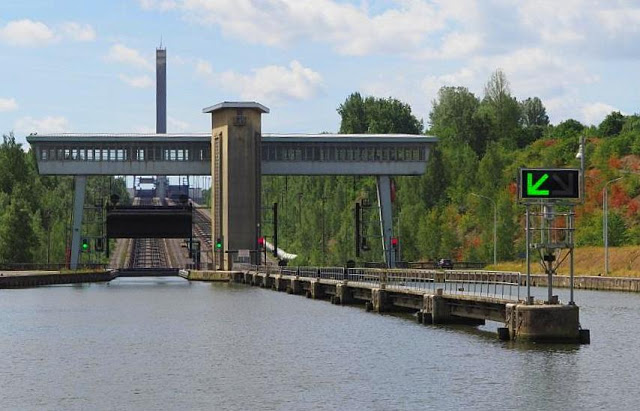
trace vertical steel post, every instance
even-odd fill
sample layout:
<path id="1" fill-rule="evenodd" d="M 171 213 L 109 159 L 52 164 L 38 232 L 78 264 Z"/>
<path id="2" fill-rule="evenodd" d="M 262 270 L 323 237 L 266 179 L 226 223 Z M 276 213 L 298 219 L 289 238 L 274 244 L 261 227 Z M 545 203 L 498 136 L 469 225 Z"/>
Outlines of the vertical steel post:
<path id="1" fill-rule="evenodd" d="M 603 233 L 604 243 L 605 265 L 605 276 L 607 276 L 609 271 L 608 258 L 608 194 L 607 185 L 605 185 L 603 196 L 604 197 L 603 202 Z"/>
<path id="2" fill-rule="evenodd" d="M 526 257 L 527 275 L 526 279 L 527 285 L 527 299 L 526 304 L 530 304 L 531 300 L 531 291 L 530 286 L 531 282 L 530 271 L 530 207 L 527 203 L 526 208 L 526 219 L 525 223 L 526 245 Z"/>
<path id="3" fill-rule="evenodd" d="M 494 202 L 494 228 L 493 233 L 494 253 L 493 258 L 494 256 L 494 267 L 497 263 L 497 203 Z M 495 266 L 494 269 L 496 269 Z"/>
<path id="4" fill-rule="evenodd" d="M 73 214 L 72 237 L 71 254 L 70 269 L 74 270 L 78 268 L 79 257 L 80 253 L 81 231 L 83 218 L 84 204 L 87 176 L 78 175 L 80 176 L 74 176 L 74 195 Z"/>
<path id="5" fill-rule="evenodd" d="M 569 232 L 568 232 L 570 247 L 570 292 L 569 305 L 574 305 L 574 251 L 573 236 L 574 214 L 574 207 L 572 206 L 569 212 Z"/>
<path id="6" fill-rule="evenodd" d="M 360 208 L 360 203 L 356 201 L 354 213 L 355 215 L 355 255 L 356 257 L 360 257 L 360 252 L 361 242 L 360 235 L 361 231 L 360 222 L 360 218 L 361 213 Z"/>
<path id="7" fill-rule="evenodd" d="M 581 157 L 580 155 L 581 179 L 581 191 L 580 195 L 583 203 L 586 201 L 585 184 L 586 179 L 585 172 L 585 166 L 586 150 L 585 137 L 581 135 L 580 146 L 580 151 Z"/>
<path id="8" fill-rule="evenodd" d="M 277 247 L 278 249 L 278 203 L 276 202 L 277 203 L 273 203 L 273 256 L 276 257 L 278 256 Z"/>
<path id="9" fill-rule="evenodd" d="M 323 267 L 326 263 L 326 251 L 325 244 L 326 240 L 325 235 L 325 203 L 326 199 L 323 194 L 322 201 L 322 257 Z"/>

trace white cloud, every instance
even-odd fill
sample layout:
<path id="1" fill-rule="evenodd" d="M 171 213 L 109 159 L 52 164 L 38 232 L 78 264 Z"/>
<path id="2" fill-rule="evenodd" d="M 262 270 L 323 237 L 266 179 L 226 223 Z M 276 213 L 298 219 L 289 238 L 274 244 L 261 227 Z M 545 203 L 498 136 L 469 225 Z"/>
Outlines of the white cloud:
<path id="1" fill-rule="evenodd" d="M 39 46 L 49 44 L 55 41 L 55 33 L 46 24 L 28 19 L 11 21 L 0 29 L 0 40 L 11 46 Z"/>
<path id="2" fill-rule="evenodd" d="M 427 97 L 428 101 L 432 101 L 436 96 L 440 88 L 446 86 L 460 86 L 469 88 L 471 90 L 475 84 L 477 87 L 478 75 L 472 68 L 465 67 L 453 73 L 444 74 L 436 76 L 428 76 L 423 79 L 421 83 L 421 89 Z"/>
<path id="3" fill-rule="evenodd" d="M 285 47 L 292 44 L 310 41 L 328 45 L 340 53 L 350 55 L 389 54 L 432 59 L 447 59 L 509 52 L 525 44 L 529 47 L 550 49 L 561 54 L 626 57 L 640 54 L 640 3 L 631 1 L 569 0 L 539 0 L 535 1 L 499 0 L 488 1 L 470 0 L 392 0 L 376 2 L 376 7 L 370 7 L 368 1 L 315 0 L 311 1 L 289 0 L 138 0 L 143 10 L 175 11 L 181 13 L 186 19 L 203 25 L 218 27 L 225 35 L 251 43 Z"/>
<path id="4" fill-rule="evenodd" d="M 167 124 L 169 129 L 171 129 L 171 132 L 183 132 L 188 130 L 192 127 L 189 123 L 185 122 L 170 116 L 168 116 L 167 119 Z"/>
<path id="5" fill-rule="evenodd" d="M 146 75 L 136 76 L 129 76 L 122 74 L 119 75 L 120 80 L 121 80 L 130 86 L 136 88 L 145 88 L 152 87 L 154 84 L 153 80 L 150 76 Z"/>
<path id="6" fill-rule="evenodd" d="M 87 24 L 83 24 L 76 22 L 65 22 L 59 26 L 59 30 L 62 36 L 70 39 L 74 41 L 82 42 L 86 42 L 95 40 L 96 36 L 95 31 L 91 25 Z"/>
<path id="7" fill-rule="evenodd" d="M 471 4 L 468 8 L 461 7 L 457 0 L 453 6 L 441 1 L 436 4 L 419 0 L 398 0 L 395 6 L 371 15 L 366 5 L 362 7 L 333 0 L 316 0 L 312 2 L 296 0 L 273 0 L 266 2 L 247 0 L 230 1 L 188 0 L 165 1 L 139 0 L 141 7 L 146 10 L 179 10 L 190 20 L 206 26 L 219 26 L 226 35 L 243 39 L 248 42 L 273 46 L 285 46 L 295 41 L 311 40 L 316 42 L 329 44 L 342 54 L 355 55 L 396 53 L 409 54 L 426 47 L 431 40 L 428 36 L 443 29 L 448 18 L 456 17 L 462 21 L 475 9 Z"/>
<path id="8" fill-rule="evenodd" d="M 442 45 L 438 54 L 438 57 L 447 59 L 452 58 L 458 58 L 473 54 L 476 51 L 480 49 L 483 44 L 483 41 L 481 35 L 474 33 L 466 33 L 452 32 L 444 37 Z"/>
<path id="9" fill-rule="evenodd" d="M 24 19 L 20 20 L 11 21 L 0 29 L 0 41 L 12 46 L 32 47 L 49 45 L 64 40 L 69 40 L 79 42 L 93 41 L 97 37 L 92 25 L 75 22 L 65 22 L 52 28 L 42 22 Z"/>
<path id="10" fill-rule="evenodd" d="M 109 61 L 127 64 L 132 66 L 149 70 L 153 70 L 153 66 L 150 61 L 144 58 L 139 51 L 125 46 L 122 44 L 115 44 L 110 48 L 108 53 L 105 58 Z"/>
<path id="11" fill-rule="evenodd" d="M 503 55 L 496 56 L 475 58 L 471 60 L 471 65 L 475 71 L 482 73 L 485 82 L 491 72 L 499 68 L 504 71 L 511 84 L 513 93 L 520 96 L 536 96 L 549 98 L 571 92 L 577 87 L 587 84 L 592 84 L 598 81 L 598 77 L 588 72 L 581 62 L 571 61 L 543 48 L 522 48 Z"/>
<path id="12" fill-rule="evenodd" d="M 607 115 L 614 111 L 620 111 L 615 107 L 605 103 L 598 102 L 592 103 L 584 104 L 581 109 L 582 119 L 587 125 L 597 125 L 604 120 Z"/>
<path id="13" fill-rule="evenodd" d="M 293 60 L 288 67 L 271 65 L 252 70 L 252 74 L 242 74 L 231 71 L 227 71 L 215 74 L 210 64 L 204 61 L 199 61 L 196 66 L 196 73 L 208 79 L 209 81 L 238 93 L 244 99 L 270 101 L 276 101 L 288 99 L 304 100 L 314 97 L 320 90 L 322 86 L 322 76 L 318 73 L 309 68 L 304 67 L 300 62 Z"/>
<path id="14" fill-rule="evenodd" d="M 174 10 L 177 6 L 177 2 L 172 0 L 139 0 L 139 3 L 142 8 L 146 10 L 152 10 L 154 9 L 163 11 Z"/>
<path id="15" fill-rule="evenodd" d="M 65 117 L 59 116 L 47 116 L 38 119 L 28 116 L 17 119 L 13 128 L 18 132 L 26 134 L 37 132 L 38 133 L 60 133 L 69 131 L 70 127 L 70 123 Z"/>
<path id="16" fill-rule="evenodd" d="M 0 98 L 0 112 L 12 111 L 18 108 L 18 104 L 14 98 Z"/>
<path id="17" fill-rule="evenodd" d="M 205 76 L 209 76 L 213 75 L 213 69 L 210 63 L 207 62 L 203 60 L 198 60 L 196 64 L 195 70 L 197 74 Z"/>

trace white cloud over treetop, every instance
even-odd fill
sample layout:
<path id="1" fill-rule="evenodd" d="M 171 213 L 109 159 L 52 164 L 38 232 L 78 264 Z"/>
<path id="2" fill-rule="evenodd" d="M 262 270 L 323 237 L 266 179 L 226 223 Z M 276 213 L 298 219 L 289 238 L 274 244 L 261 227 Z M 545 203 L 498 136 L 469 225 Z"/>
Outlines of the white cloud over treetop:
<path id="1" fill-rule="evenodd" d="M 96 37 L 95 31 L 91 25 L 74 22 L 64 22 L 53 27 L 53 28 L 42 22 L 28 19 L 9 21 L 7 24 L 0 28 L 0 42 L 16 47 L 29 47 L 44 46 L 64 40 L 79 42 L 93 41 Z"/>
<path id="2" fill-rule="evenodd" d="M 584 104 L 581 109 L 582 119 L 587 125 L 597 125 L 601 123 L 607 115 L 614 111 L 620 111 L 615 107 L 610 105 L 602 102 L 592 103 Z"/>
<path id="3" fill-rule="evenodd" d="M 196 65 L 196 73 L 202 76 L 214 85 L 226 88 L 239 94 L 241 98 L 250 100 L 277 101 L 289 99 L 303 100 L 315 97 L 322 87 L 322 76 L 318 73 L 309 68 L 305 67 L 299 62 L 295 60 L 291 61 L 288 67 L 284 66 L 271 65 L 253 69 L 251 74 L 243 74 L 232 71 L 216 73 L 208 62 L 200 60 Z"/>

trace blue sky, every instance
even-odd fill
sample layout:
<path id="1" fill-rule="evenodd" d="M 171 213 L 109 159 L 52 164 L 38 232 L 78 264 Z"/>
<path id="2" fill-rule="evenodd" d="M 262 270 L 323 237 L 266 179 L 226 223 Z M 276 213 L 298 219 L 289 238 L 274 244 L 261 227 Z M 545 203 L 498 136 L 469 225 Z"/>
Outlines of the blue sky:
<path id="1" fill-rule="evenodd" d="M 203 132 L 209 129 L 209 119 L 200 109 L 224 100 L 255 100 L 271 108 L 271 113 L 264 116 L 263 132 L 307 132 L 338 131 L 337 107 L 353 91 L 380 97 L 396 97 L 412 105 L 415 115 L 426 120 L 433 100 L 442 85 L 463 85 L 482 98 L 484 85 L 493 69 L 502 68 L 510 81 L 512 92 L 519 99 L 535 96 L 542 98 L 553 124 L 572 117 L 588 124 L 597 124 L 613 109 L 628 114 L 637 112 L 640 98 L 638 83 L 640 47 L 640 2 L 573 0 L 552 1 L 480 0 L 404 0 L 354 1 L 320 0 L 126 0 L 101 1 L 3 0 L 0 6 L 0 125 L 4 134 L 13 129 L 20 140 L 30 132 L 140 132 L 155 131 L 154 53 L 162 38 L 168 54 L 168 132 Z"/>

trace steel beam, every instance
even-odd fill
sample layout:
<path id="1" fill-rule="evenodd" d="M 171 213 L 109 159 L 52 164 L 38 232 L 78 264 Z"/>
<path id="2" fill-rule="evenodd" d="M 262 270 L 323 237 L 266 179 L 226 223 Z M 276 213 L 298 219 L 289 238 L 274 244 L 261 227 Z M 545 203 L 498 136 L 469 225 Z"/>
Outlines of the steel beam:
<path id="1" fill-rule="evenodd" d="M 382 238 L 382 245 L 385 261 L 388 268 L 396 268 L 395 254 L 391 244 L 391 240 L 393 233 L 392 211 L 390 177 L 388 175 L 376 176 L 377 190 Z"/>
<path id="2" fill-rule="evenodd" d="M 74 192 L 73 215 L 72 235 L 71 254 L 70 269 L 75 270 L 78 266 L 80 251 L 81 233 L 86 185 L 87 177 L 82 175 L 74 176 Z"/>

